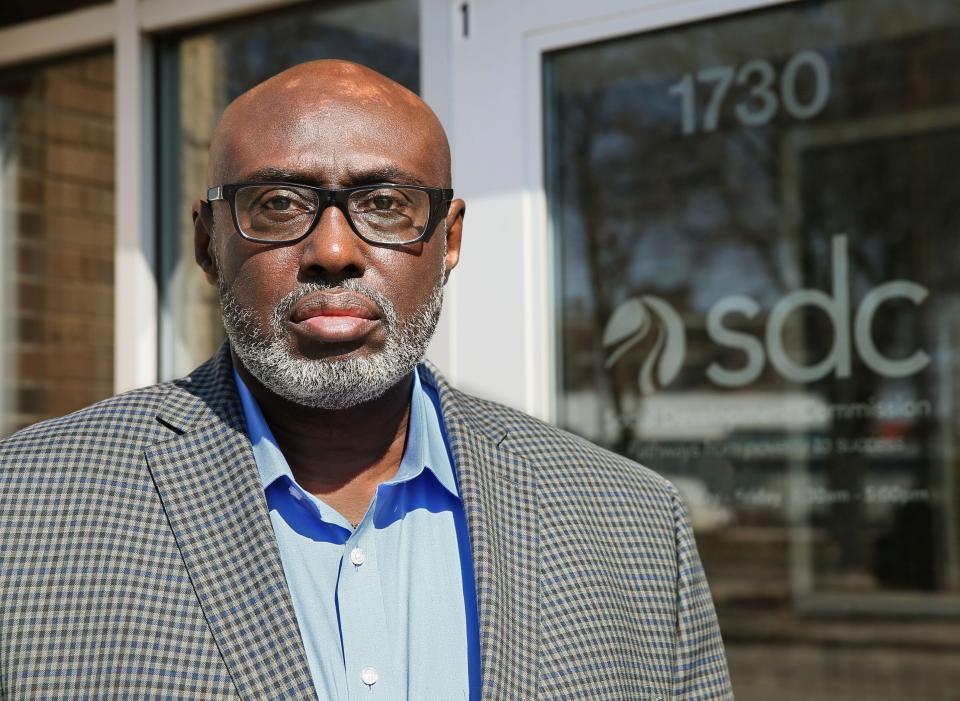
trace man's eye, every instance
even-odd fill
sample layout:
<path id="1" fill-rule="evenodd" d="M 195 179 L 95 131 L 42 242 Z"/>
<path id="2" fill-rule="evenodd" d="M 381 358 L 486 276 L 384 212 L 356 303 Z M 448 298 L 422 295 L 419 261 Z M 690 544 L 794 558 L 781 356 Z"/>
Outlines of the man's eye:
<path id="1" fill-rule="evenodd" d="M 279 213 L 293 213 L 310 211 L 311 207 L 304 197 L 297 192 L 286 190 L 272 190 L 261 193 L 254 202 L 256 210 L 264 214 Z"/>
<path id="2" fill-rule="evenodd" d="M 381 190 L 365 192 L 354 197 L 351 201 L 350 207 L 354 212 L 372 214 L 377 213 L 381 214 L 390 213 L 403 213 L 411 203 L 402 191 L 387 189 Z"/>
<path id="3" fill-rule="evenodd" d="M 262 206 L 266 209 L 277 211 L 284 211 L 290 209 L 293 205 L 291 198 L 279 196 L 274 196 L 263 202 Z"/>
<path id="4" fill-rule="evenodd" d="M 389 210 L 398 207 L 400 204 L 397 199 L 388 195 L 375 195 L 370 200 L 373 209 L 380 210 Z"/>

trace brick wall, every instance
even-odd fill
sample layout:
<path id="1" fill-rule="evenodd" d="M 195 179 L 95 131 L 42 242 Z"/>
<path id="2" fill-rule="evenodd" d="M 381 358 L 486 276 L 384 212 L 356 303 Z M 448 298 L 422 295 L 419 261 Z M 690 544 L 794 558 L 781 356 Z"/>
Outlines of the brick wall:
<path id="1" fill-rule="evenodd" d="M 2 135 L 5 160 L 2 210 L 4 247 L 2 279 L 2 300 L 5 319 L 2 433 L 8 433 L 38 420 L 67 413 L 110 395 L 113 387 L 113 251 L 114 241 L 113 60 L 111 55 L 96 55 L 17 71 L 0 78 L 0 103 L 4 103 L 6 122 Z"/>

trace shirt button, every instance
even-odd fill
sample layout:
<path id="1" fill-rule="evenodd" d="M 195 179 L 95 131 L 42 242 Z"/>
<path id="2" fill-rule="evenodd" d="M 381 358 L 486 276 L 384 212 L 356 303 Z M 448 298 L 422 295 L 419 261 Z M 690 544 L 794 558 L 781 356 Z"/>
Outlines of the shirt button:
<path id="1" fill-rule="evenodd" d="M 373 686 L 378 680 L 378 673 L 376 669 L 372 667 L 367 667 L 362 670 L 360 676 L 363 683 L 369 687 Z"/>
<path id="2" fill-rule="evenodd" d="M 355 547 L 350 554 L 350 561 L 356 566 L 362 565 L 365 561 L 365 554 L 361 548 Z M 363 671 L 372 670 L 373 672 L 375 678 L 376 676 L 376 671 L 371 668 L 367 668 Z"/>

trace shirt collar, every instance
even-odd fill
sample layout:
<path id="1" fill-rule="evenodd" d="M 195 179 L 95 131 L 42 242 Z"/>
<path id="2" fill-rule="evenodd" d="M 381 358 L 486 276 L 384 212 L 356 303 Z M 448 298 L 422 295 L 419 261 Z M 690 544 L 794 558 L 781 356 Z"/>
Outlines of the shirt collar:
<path id="1" fill-rule="evenodd" d="M 388 484 L 401 482 L 416 477 L 425 469 L 429 469 L 443 486 L 455 497 L 459 496 L 442 426 L 442 419 L 438 410 L 439 403 L 431 400 L 426 386 L 422 383 L 419 370 L 415 369 L 413 373 L 413 383 L 406 448 L 397 475 Z"/>
<path id="2" fill-rule="evenodd" d="M 430 470 L 442 486 L 455 497 L 460 498 L 442 426 L 439 403 L 432 400 L 428 392 L 435 389 L 422 383 L 419 371 L 414 369 L 406 447 L 397 474 L 384 485 L 392 485 L 408 481 L 417 477 L 426 469 Z M 294 477 L 255 399 L 234 367 L 233 373 L 246 421 L 248 436 L 251 442 L 262 485 L 265 489 L 277 479 L 285 476 L 296 485 Z"/>

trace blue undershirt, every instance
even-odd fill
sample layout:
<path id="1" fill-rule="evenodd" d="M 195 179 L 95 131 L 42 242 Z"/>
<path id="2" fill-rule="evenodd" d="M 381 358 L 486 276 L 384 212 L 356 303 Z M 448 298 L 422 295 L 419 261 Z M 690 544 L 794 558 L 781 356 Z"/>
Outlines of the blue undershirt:
<path id="1" fill-rule="evenodd" d="M 320 699 L 460 701 L 480 696 L 479 641 L 474 573 L 468 533 L 436 388 L 423 381 L 415 370 L 405 450 L 396 476 L 379 485 L 369 509 L 356 529 L 336 510 L 299 487 L 256 402 L 238 374 L 234 372 L 250 438 L 316 691 Z"/>

